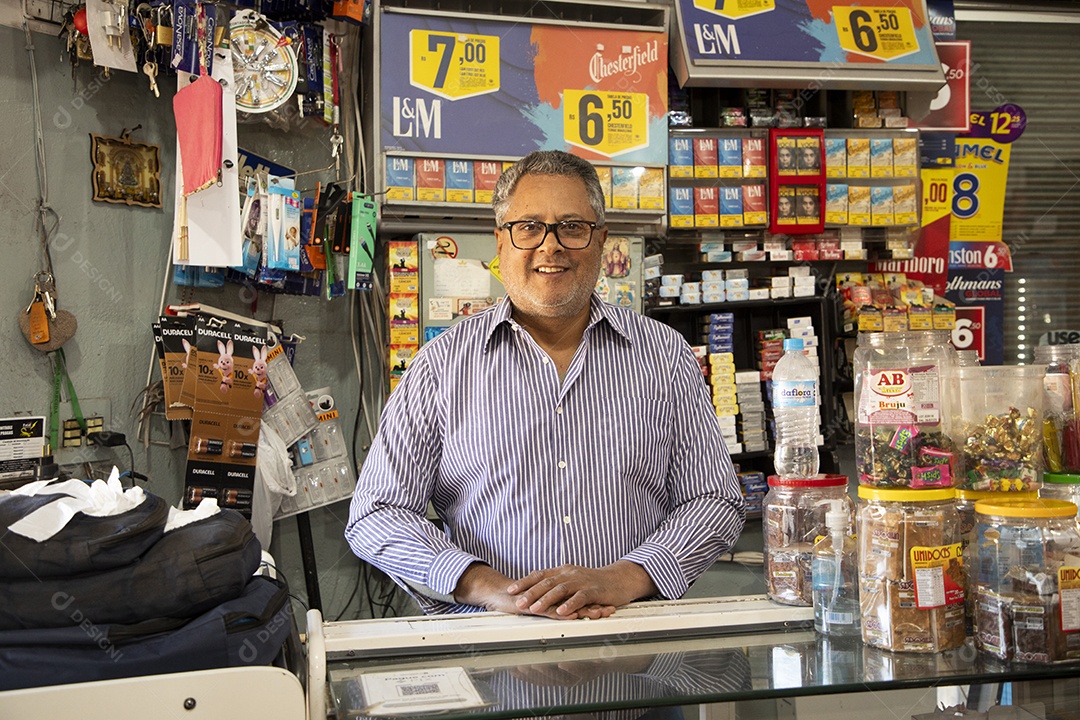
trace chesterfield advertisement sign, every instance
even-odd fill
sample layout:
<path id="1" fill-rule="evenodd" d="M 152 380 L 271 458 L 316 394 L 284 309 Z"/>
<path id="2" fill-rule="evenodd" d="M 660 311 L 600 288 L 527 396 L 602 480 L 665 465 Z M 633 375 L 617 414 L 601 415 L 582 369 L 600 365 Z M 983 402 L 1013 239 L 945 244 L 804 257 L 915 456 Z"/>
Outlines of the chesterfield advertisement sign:
<path id="1" fill-rule="evenodd" d="M 664 32 L 528 23 L 386 12 L 381 17 L 380 68 L 381 145 L 385 150 L 436 154 L 520 157 L 534 150 L 560 149 L 594 160 L 663 165 L 667 163 L 667 37 Z"/>

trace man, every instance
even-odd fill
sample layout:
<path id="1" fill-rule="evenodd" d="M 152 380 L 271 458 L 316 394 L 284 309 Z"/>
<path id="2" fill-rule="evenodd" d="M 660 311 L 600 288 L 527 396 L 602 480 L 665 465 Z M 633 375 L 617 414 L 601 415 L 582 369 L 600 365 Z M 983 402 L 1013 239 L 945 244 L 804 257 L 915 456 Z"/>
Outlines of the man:
<path id="1" fill-rule="evenodd" d="M 377 435 L 363 465 L 345 534 L 355 554 L 384 570 L 412 593 L 426 612 L 456 612 L 483 609 L 567 619 L 605 617 L 630 601 L 655 596 L 678 598 L 737 538 L 744 521 L 743 502 L 699 366 L 686 342 L 671 328 L 594 297 L 606 236 L 603 193 L 593 166 L 561 151 L 532 153 L 502 174 L 494 191 L 495 233 L 506 300 L 459 323 L 421 348 L 386 405 Z M 429 500 L 446 527 L 443 533 L 424 518 Z"/>

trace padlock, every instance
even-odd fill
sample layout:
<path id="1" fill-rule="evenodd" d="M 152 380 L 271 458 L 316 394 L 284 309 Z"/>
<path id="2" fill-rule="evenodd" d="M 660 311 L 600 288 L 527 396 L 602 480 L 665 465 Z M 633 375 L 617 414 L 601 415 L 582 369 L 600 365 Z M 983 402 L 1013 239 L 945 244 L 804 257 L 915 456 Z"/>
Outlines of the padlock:
<path id="1" fill-rule="evenodd" d="M 171 48 L 173 43 L 172 10 L 170 5 L 163 4 L 157 7 L 157 21 L 155 29 L 155 44 L 160 47 L 167 47 Z"/>

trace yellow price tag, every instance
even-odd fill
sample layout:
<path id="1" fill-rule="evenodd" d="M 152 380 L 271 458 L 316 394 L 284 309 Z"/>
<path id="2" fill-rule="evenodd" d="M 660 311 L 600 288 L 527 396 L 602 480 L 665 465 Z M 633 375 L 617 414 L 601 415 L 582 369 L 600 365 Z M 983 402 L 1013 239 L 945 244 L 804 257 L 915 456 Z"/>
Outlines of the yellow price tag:
<path id="1" fill-rule="evenodd" d="M 833 6 L 833 14 L 841 48 L 849 52 L 889 61 L 918 52 L 920 48 L 910 9 L 902 7 L 871 7 Z"/>
<path id="2" fill-rule="evenodd" d="M 498 36 L 473 35 L 422 30 L 411 30 L 410 35 L 410 81 L 412 85 L 429 91 L 444 98 L 455 100 L 498 91 L 500 87 L 500 40 Z"/>
<path id="3" fill-rule="evenodd" d="M 953 178 L 955 173 L 952 168 L 926 168 L 921 170 L 922 190 L 922 224 L 925 226 L 951 214 L 953 195 Z"/>
<path id="4" fill-rule="evenodd" d="M 775 0 L 694 0 L 694 6 L 701 10 L 723 17 L 735 20 L 765 12 L 775 10 Z"/>
<path id="5" fill-rule="evenodd" d="M 564 139 L 567 143 L 610 157 L 648 146 L 648 96 L 644 93 L 616 92 L 566 89 L 563 94 L 564 122 Z"/>

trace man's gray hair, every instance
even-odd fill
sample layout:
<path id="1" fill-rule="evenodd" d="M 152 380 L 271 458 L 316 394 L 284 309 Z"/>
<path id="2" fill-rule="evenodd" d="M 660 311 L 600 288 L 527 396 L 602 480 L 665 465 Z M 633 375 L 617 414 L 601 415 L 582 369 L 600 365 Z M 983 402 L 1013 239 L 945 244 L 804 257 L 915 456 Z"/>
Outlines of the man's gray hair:
<path id="1" fill-rule="evenodd" d="M 596 216 L 596 221 L 599 227 L 605 225 L 605 204 L 603 192 L 596 170 L 588 161 L 562 151 L 534 151 L 501 173 L 493 191 L 492 204 L 495 216 L 496 224 L 501 226 L 510 202 L 510 197 L 520 179 L 527 175 L 548 175 L 580 178 L 584 182 L 589 202 Z"/>

